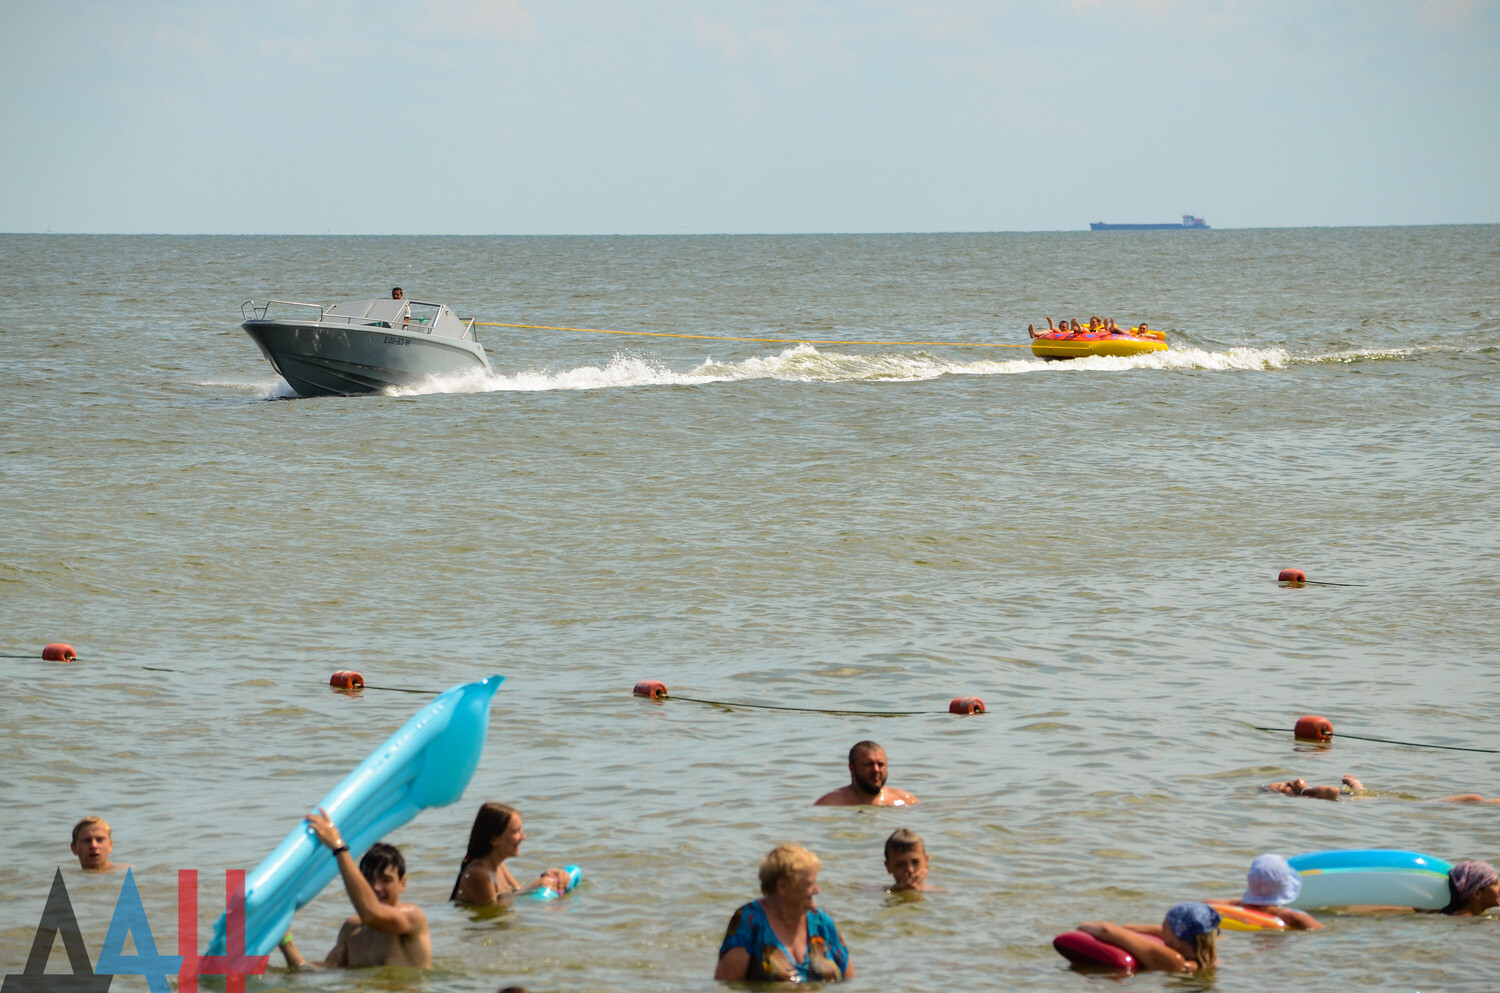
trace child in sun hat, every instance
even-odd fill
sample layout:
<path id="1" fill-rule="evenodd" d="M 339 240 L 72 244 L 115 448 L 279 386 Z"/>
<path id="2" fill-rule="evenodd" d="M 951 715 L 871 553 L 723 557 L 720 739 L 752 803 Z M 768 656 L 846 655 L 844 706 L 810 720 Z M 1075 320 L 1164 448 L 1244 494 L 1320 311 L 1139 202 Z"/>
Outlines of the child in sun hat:
<path id="1" fill-rule="evenodd" d="M 1213 968 L 1217 962 L 1216 943 L 1221 918 L 1219 913 L 1207 904 L 1199 902 L 1185 902 L 1169 908 L 1160 925 L 1123 925 L 1102 921 L 1082 922 L 1077 929 L 1103 942 L 1125 950 L 1135 958 L 1138 968 L 1176 972 L 1197 973 Z"/>
<path id="2" fill-rule="evenodd" d="M 1325 927 L 1309 914 L 1285 906 L 1296 900 L 1302 889 L 1301 876 L 1289 864 L 1286 858 L 1277 854 L 1263 854 L 1253 860 L 1247 875 L 1247 887 L 1242 897 L 1229 903 L 1278 917 L 1291 929 L 1306 930 L 1319 930 Z"/>

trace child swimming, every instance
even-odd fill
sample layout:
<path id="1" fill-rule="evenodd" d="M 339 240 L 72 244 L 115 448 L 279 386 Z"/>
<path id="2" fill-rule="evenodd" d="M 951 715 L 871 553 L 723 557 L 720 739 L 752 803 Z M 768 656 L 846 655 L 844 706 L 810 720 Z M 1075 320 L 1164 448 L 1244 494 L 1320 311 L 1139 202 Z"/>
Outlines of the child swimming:
<path id="1" fill-rule="evenodd" d="M 888 889 L 892 892 L 930 891 L 936 889 L 926 884 L 929 862 L 923 839 L 915 832 L 907 828 L 899 828 L 887 839 L 884 850 L 885 868 L 892 877 L 894 883 Z"/>

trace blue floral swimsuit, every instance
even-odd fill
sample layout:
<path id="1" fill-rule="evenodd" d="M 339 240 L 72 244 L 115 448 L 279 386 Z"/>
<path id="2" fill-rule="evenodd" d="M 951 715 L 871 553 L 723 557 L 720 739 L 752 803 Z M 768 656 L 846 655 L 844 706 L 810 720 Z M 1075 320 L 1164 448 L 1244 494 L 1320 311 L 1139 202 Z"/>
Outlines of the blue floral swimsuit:
<path id="1" fill-rule="evenodd" d="M 842 979 L 848 964 L 848 952 L 840 938 L 834 921 L 823 910 L 814 908 L 807 913 L 807 953 L 804 962 L 798 963 L 777 937 L 759 901 L 751 901 L 737 910 L 730 921 L 719 954 L 721 958 L 731 949 L 743 948 L 750 954 L 746 980 L 825 981 Z"/>

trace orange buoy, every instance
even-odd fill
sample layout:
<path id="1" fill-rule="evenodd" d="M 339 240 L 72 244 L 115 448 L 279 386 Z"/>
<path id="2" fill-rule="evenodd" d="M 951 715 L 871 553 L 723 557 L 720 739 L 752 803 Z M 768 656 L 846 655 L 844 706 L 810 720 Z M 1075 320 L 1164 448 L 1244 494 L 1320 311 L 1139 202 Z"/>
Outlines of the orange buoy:
<path id="1" fill-rule="evenodd" d="M 961 697 L 951 700 L 949 708 L 949 713 L 964 715 L 986 714 L 986 708 L 982 700 L 977 697 Z"/>
<path id="2" fill-rule="evenodd" d="M 646 680 L 635 684 L 633 691 L 634 695 L 645 697 L 655 700 L 664 699 L 668 696 L 668 689 L 662 681 Z"/>
<path id="3" fill-rule="evenodd" d="M 348 670 L 341 670 L 333 673 L 330 678 L 329 685 L 334 688 L 349 691 L 362 689 L 366 685 L 363 677 L 359 672 Z"/>
<path id="4" fill-rule="evenodd" d="M 1293 568 L 1282 569 L 1278 577 L 1278 582 L 1302 584 L 1307 582 L 1307 576 L 1302 570 Z"/>
<path id="5" fill-rule="evenodd" d="M 53 643 L 45 646 L 42 652 L 42 659 L 46 661 L 60 661 L 69 662 L 78 660 L 74 647 L 65 643 Z"/>
<path id="6" fill-rule="evenodd" d="M 1315 715 L 1308 715 L 1298 719 L 1294 726 L 1294 735 L 1297 740 L 1306 741 L 1329 742 L 1333 736 L 1333 725 L 1327 718 Z"/>

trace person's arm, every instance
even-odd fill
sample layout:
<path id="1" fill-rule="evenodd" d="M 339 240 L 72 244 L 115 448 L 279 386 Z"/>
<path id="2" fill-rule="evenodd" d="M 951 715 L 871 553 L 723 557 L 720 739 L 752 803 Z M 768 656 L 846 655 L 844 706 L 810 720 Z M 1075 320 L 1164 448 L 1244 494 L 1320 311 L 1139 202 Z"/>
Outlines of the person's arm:
<path id="1" fill-rule="evenodd" d="M 1083 922 L 1077 929 L 1130 953 L 1143 968 L 1179 972 L 1191 972 L 1182 956 L 1158 941 L 1146 936 L 1146 932 L 1139 931 L 1109 922 Z"/>
<path id="2" fill-rule="evenodd" d="M 324 963 L 326 967 L 344 968 L 349 966 L 350 960 L 350 940 L 358 925 L 355 919 L 350 919 L 342 926 L 335 945 L 325 958 Z"/>
<path id="3" fill-rule="evenodd" d="M 1488 799 L 1481 795 L 1473 793 L 1450 796 L 1442 798 L 1440 802 L 1462 803 L 1471 804 L 1491 804 L 1500 803 L 1500 798 Z"/>
<path id="4" fill-rule="evenodd" d="M 570 877 L 566 870 L 554 867 L 543 871 L 535 881 L 523 888 L 516 884 L 519 892 L 529 892 L 549 887 L 560 895 L 566 892 L 570 881 Z"/>
<path id="5" fill-rule="evenodd" d="M 1274 912 L 1276 916 L 1282 919 L 1289 927 L 1299 930 L 1320 930 L 1326 927 L 1313 917 L 1305 912 L 1284 907 L 1278 907 Z"/>
<path id="6" fill-rule="evenodd" d="M 347 892 L 362 924 L 384 933 L 402 935 L 417 933 L 425 926 L 425 916 L 416 906 L 408 905 L 393 907 L 380 902 L 369 883 L 359 871 L 358 867 L 336 828 L 321 807 L 316 814 L 309 814 L 306 819 L 320 840 L 331 850 L 336 850 L 335 857 Z"/>
<path id="7" fill-rule="evenodd" d="M 297 948 L 289 931 L 278 946 L 283 954 L 288 969 L 297 970 L 307 968 L 311 965 L 300 952 Z"/>
<path id="8" fill-rule="evenodd" d="M 743 980 L 747 976 L 750 959 L 748 949 L 741 947 L 736 947 L 730 949 L 722 954 L 718 961 L 713 978 L 720 981 L 729 980 Z"/>
<path id="9" fill-rule="evenodd" d="M 1311 786 L 1304 789 L 1301 795 L 1307 798 L 1312 798 L 1330 801 L 1339 801 L 1342 792 L 1338 787 L 1325 785 Z"/>

